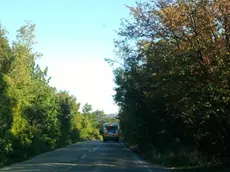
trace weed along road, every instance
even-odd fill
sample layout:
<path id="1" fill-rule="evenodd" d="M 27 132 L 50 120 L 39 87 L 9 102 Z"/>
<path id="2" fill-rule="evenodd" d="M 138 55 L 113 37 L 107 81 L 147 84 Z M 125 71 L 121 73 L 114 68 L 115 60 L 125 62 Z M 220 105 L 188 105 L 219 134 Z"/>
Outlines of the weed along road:
<path id="1" fill-rule="evenodd" d="M 99 141 L 95 140 L 96 141 L 89 141 L 78 143 L 59 149 L 39 155 L 29 160 L 6 167 L 0 169 L 0 172 L 36 172 L 38 171 L 43 172 L 47 171 L 48 172 L 64 171 L 95 172 L 107 171 L 112 172 L 122 171 L 127 172 L 165 172 L 169 170 L 160 168 L 148 163 L 141 160 L 135 155 L 127 148 L 125 147 L 123 143 L 110 141 L 106 142 Z"/>

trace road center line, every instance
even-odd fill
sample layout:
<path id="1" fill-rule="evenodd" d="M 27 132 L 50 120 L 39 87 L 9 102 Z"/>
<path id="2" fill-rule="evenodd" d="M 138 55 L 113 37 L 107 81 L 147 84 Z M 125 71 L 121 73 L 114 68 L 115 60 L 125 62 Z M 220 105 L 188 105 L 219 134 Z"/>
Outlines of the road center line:
<path id="1" fill-rule="evenodd" d="M 77 165 L 75 164 L 71 166 L 67 169 L 71 169 Z M 86 153 L 85 155 L 80 158 L 83 159 L 86 157 Z"/>
<path id="2" fill-rule="evenodd" d="M 97 147 L 97 146 L 98 145 L 94 146 L 88 151 L 91 152 Z"/>
<path id="3" fill-rule="evenodd" d="M 92 152 L 94 152 L 102 145 L 99 145 L 99 146 L 95 148 Z"/>
<path id="4" fill-rule="evenodd" d="M 73 165 L 69 167 L 68 170 L 76 166 L 77 165 Z"/>
<path id="5" fill-rule="evenodd" d="M 83 157 L 80 158 L 83 159 L 86 157 L 86 153 Z"/>

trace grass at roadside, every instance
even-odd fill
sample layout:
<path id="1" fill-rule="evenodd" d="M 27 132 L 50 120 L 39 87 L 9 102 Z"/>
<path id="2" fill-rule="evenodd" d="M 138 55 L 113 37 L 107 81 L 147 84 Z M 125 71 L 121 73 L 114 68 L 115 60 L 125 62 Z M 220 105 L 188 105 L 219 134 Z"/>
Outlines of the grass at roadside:
<path id="1" fill-rule="evenodd" d="M 221 165 L 221 161 L 218 159 L 214 157 L 209 157 L 197 151 L 189 151 L 185 149 L 175 150 L 174 151 L 154 149 L 145 153 L 141 153 L 135 146 L 127 145 L 131 150 L 139 154 L 146 160 L 154 163 L 155 164 L 167 167 L 172 171 L 175 172 L 229 172 L 230 170 L 230 166 L 225 165 Z"/>
<path id="2" fill-rule="evenodd" d="M 229 172 L 230 170 L 230 168 L 222 166 L 220 166 L 216 165 L 218 166 L 206 167 L 191 168 L 189 169 L 175 169 L 171 171 L 173 172 Z"/>
<path id="3" fill-rule="evenodd" d="M 220 164 L 221 162 L 217 159 L 214 157 L 208 157 L 203 154 L 198 152 L 199 151 L 189 151 L 191 152 L 182 149 L 178 150 L 170 151 L 166 150 L 152 149 L 152 150 L 146 153 L 145 152 L 145 156 L 153 162 L 159 164 L 170 167 L 188 168 L 195 167 L 200 167 L 209 166 L 215 164 Z"/>

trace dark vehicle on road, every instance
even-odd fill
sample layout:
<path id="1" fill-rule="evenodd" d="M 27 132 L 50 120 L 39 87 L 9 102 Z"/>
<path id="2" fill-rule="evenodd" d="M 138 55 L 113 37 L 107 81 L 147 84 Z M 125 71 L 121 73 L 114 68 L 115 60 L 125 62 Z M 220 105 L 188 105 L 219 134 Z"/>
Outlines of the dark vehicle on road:
<path id="1" fill-rule="evenodd" d="M 119 142 L 119 124 L 117 123 L 105 123 L 103 126 L 103 141 L 105 142 L 109 140 L 113 140 Z"/>

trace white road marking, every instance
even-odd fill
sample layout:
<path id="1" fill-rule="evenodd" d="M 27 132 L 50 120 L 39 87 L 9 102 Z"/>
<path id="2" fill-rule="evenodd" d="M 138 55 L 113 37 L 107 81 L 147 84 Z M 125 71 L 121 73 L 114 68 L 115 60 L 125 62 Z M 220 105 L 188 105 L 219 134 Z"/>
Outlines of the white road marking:
<path id="1" fill-rule="evenodd" d="M 140 164 L 146 168 L 149 172 L 154 172 L 144 164 L 135 154 L 134 156 L 134 153 L 130 151 L 130 149 L 126 147 L 126 146 L 122 141 L 122 145 L 129 151 L 139 164 Z"/>
<path id="2" fill-rule="evenodd" d="M 75 164 L 69 167 L 68 168 L 68 169 L 72 169 L 73 167 L 77 165 L 78 164 Z M 86 153 L 85 155 L 80 158 L 83 159 L 86 157 Z"/>
<path id="3" fill-rule="evenodd" d="M 139 158 L 132 153 L 133 157 L 137 160 L 138 163 L 142 165 L 150 172 L 152 172 L 152 170 L 150 169 L 144 164 L 143 163 Z"/>
<path id="4" fill-rule="evenodd" d="M 86 157 L 86 153 L 83 157 L 80 158 L 83 159 Z"/>
<path id="5" fill-rule="evenodd" d="M 70 169 L 77 165 L 78 164 L 75 164 L 69 167 L 67 168 Z"/>
<path id="6" fill-rule="evenodd" d="M 97 147 L 97 146 L 98 145 L 94 146 L 88 151 L 91 152 Z"/>
<path id="7" fill-rule="evenodd" d="M 94 152 L 102 145 L 100 145 L 98 146 L 91 151 Z"/>

